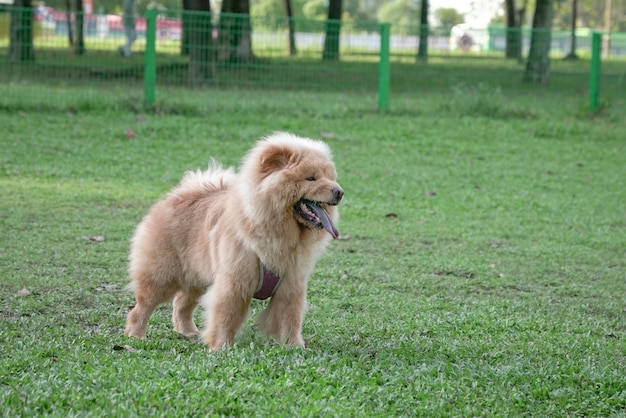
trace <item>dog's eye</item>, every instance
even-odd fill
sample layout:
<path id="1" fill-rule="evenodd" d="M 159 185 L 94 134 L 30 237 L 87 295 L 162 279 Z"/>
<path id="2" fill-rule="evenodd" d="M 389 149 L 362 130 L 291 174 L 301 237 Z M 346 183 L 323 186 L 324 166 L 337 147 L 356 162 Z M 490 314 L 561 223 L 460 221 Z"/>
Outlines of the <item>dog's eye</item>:
<path id="1" fill-rule="evenodd" d="M 308 177 L 305 179 L 308 181 L 316 181 L 316 178 L 312 176 Z"/>

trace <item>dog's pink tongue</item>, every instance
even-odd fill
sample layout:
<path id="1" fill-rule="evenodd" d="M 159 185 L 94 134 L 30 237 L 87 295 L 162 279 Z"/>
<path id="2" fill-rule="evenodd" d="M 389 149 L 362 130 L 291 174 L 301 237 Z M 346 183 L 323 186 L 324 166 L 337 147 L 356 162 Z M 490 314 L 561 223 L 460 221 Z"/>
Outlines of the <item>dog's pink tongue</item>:
<path id="1" fill-rule="evenodd" d="M 331 235 L 335 239 L 339 237 L 339 232 L 333 223 L 328 214 L 321 206 L 315 205 L 311 205 L 311 207 L 317 216 L 320 220 L 323 226 Z"/>

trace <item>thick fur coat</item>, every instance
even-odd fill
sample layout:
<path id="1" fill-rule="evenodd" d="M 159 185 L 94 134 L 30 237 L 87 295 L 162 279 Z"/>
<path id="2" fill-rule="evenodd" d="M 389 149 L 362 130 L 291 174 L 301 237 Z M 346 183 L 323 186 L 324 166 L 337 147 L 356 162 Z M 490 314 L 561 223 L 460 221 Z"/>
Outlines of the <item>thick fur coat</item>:
<path id="1" fill-rule="evenodd" d="M 201 334 L 203 341 L 213 350 L 232 345 L 235 336 L 246 318 L 251 300 L 258 288 L 261 265 L 278 275 L 281 279 L 267 306 L 256 320 L 263 334 L 293 346 L 305 346 L 301 331 L 305 311 L 307 283 L 318 259 L 325 249 L 330 239 L 339 236 L 335 225 L 338 219 L 337 204 L 341 201 L 344 192 L 336 180 L 336 172 L 329 147 L 323 142 L 279 132 L 259 141 L 244 158 L 238 174 L 233 168 L 224 169 L 214 160 L 206 171 L 189 172 L 165 199 L 155 204 L 139 225 L 131 242 L 130 263 L 130 287 L 135 293 L 136 305 L 128 315 L 125 334 L 144 339 L 149 318 L 158 305 L 173 299 L 173 316 L 174 330 L 187 336 Z M 204 309 L 204 327 L 200 334 L 193 320 L 193 314 L 199 300 Z"/>

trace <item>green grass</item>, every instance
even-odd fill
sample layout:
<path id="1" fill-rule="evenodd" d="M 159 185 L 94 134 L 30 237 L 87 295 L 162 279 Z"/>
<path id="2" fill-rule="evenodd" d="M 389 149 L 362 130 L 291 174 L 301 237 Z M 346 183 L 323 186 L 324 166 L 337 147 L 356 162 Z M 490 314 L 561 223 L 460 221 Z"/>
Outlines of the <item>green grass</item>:
<path id="1" fill-rule="evenodd" d="M 623 98 L 606 104 L 595 116 L 586 114 L 586 96 L 575 88 L 512 91 L 489 84 L 464 83 L 418 95 L 411 93 L 394 95 L 390 112 L 374 111 L 375 98 L 361 94 L 220 90 L 207 93 L 173 89 L 151 110 L 143 109 L 121 91 L 95 90 L 90 94 L 33 85 L 1 88 L 0 185 L 0 410 L 4 416 L 560 416 L 626 416 L 626 167 L 624 163 Z M 308 349 L 288 349 L 262 340 L 252 329 L 253 319 L 265 303 L 253 301 L 252 314 L 232 350 L 208 354 L 203 345 L 176 335 L 171 329 L 169 305 L 156 310 L 144 342 L 123 337 L 125 316 L 134 299 L 125 291 L 128 243 L 134 228 L 151 204 L 176 184 L 185 170 L 205 167 L 210 156 L 234 166 L 257 138 L 276 130 L 289 130 L 305 136 L 323 137 L 332 147 L 345 195 L 338 227 L 345 239 L 333 242 L 317 266 L 309 287 L 309 308 L 303 329 Z M 31 294 L 17 295 L 25 287 Z M 125 135 L 130 127 L 136 138 Z"/>

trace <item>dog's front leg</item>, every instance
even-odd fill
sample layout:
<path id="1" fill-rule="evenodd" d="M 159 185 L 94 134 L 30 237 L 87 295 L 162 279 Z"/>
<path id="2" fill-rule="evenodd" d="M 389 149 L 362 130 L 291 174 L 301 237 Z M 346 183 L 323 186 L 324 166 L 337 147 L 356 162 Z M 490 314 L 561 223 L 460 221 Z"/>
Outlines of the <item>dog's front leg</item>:
<path id="1" fill-rule="evenodd" d="M 246 318 L 251 297 L 243 297 L 241 292 L 237 292 L 226 286 L 222 286 L 215 284 L 203 297 L 201 302 L 204 308 L 205 313 L 204 328 L 202 332 L 202 338 L 205 343 L 209 345 L 211 351 L 215 351 L 232 346 L 235 336 Z"/>
<path id="2" fill-rule="evenodd" d="M 258 317 L 257 323 L 262 333 L 267 337 L 273 337 L 282 343 L 292 346 L 301 347 L 305 346 L 304 340 L 302 336 L 302 326 L 306 305 L 306 283 L 299 282 L 295 283 L 291 283 L 285 280 L 277 290 L 266 308 Z"/>

